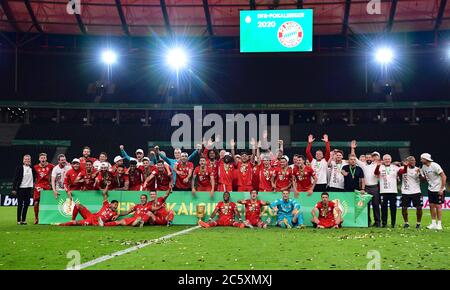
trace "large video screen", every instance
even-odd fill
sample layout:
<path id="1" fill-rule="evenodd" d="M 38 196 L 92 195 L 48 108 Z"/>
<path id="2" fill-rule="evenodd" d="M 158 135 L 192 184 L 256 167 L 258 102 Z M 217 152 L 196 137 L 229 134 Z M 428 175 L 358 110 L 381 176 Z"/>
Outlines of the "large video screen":
<path id="1" fill-rule="evenodd" d="M 244 10 L 240 11 L 240 52 L 308 52 L 312 51 L 313 22 L 313 9 L 295 9 L 293 10 Z"/>

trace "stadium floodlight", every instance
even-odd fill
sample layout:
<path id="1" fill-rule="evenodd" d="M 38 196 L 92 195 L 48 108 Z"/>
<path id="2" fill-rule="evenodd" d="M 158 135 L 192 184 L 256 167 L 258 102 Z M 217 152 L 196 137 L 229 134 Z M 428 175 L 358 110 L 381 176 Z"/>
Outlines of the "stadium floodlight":
<path id="1" fill-rule="evenodd" d="M 178 71 L 186 66 L 188 62 L 188 56 L 186 52 L 183 48 L 177 47 L 169 50 L 166 57 L 167 64 L 172 68 Z"/>
<path id="2" fill-rule="evenodd" d="M 387 47 L 383 47 L 376 50 L 375 57 L 376 61 L 380 63 L 385 65 L 391 63 L 394 57 L 394 54 L 392 49 Z"/>
<path id="3" fill-rule="evenodd" d="M 102 52 L 101 58 L 104 63 L 108 65 L 112 65 L 112 64 L 116 63 L 117 59 L 117 54 L 114 52 L 110 50 L 107 50 Z"/>

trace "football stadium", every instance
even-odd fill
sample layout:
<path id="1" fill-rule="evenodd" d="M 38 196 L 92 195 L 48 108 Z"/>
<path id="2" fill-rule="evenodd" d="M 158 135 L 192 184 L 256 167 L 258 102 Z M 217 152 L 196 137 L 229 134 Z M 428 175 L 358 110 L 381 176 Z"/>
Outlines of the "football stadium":
<path id="1" fill-rule="evenodd" d="M 448 194 L 450 163 L 450 3 L 444 0 L 38 0 L 0 0 L 0 148 L 0 270 L 237 270 L 250 275 L 257 270 L 445 270 L 450 268 L 450 198 Z M 271 286 L 271 276 L 231 276 L 221 284 Z M 181 274 L 178 284 L 210 285 L 213 280 L 198 280 Z"/>

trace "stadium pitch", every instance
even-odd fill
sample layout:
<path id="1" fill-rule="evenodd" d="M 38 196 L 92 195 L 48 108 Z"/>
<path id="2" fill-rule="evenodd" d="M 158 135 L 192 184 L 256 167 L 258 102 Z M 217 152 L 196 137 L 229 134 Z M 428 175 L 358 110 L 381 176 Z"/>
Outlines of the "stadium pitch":
<path id="1" fill-rule="evenodd" d="M 384 228 L 345 228 L 337 230 L 318 230 L 310 228 L 285 230 L 277 228 L 261 229 L 216 228 L 208 229 L 196 229 L 185 234 L 157 242 L 137 250 L 94 265 L 84 269 L 244 269 L 248 270 L 257 269 L 366 269 L 372 252 L 379 251 L 381 262 L 381 269 L 447 269 L 450 265 L 448 258 L 450 251 L 450 232 L 447 228 L 439 232 L 425 229 L 430 220 L 429 213 L 425 211 L 422 229 Z M 0 211 L 0 242 L 2 249 L 0 256 L 0 269 L 65 269 L 72 257 L 66 255 L 73 250 L 80 252 L 81 263 L 86 263 L 100 257 L 141 244 L 145 242 L 187 229 L 193 226 L 150 226 L 142 228 L 118 227 L 111 228 L 85 227 L 62 228 L 55 226 L 34 225 L 19 226 L 14 223 L 15 208 L 2 207 Z M 443 226 L 450 224 L 450 212 L 443 211 Z M 414 213 L 410 212 L 410 218 L 414 221 Z"/>

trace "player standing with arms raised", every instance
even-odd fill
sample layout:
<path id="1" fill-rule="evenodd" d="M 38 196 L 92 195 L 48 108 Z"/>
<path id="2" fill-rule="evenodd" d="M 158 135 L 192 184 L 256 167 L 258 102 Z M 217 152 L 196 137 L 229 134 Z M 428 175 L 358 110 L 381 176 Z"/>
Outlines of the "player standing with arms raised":
<path id="1" fill-rule="evenodd" d="M 306 148 L 306 155 L 310 163 L 316 174 L 317 178 L 317 182 L 315 188 L 316 191 L 326 191 L 327 185 L 328 163 L 329 158 L 330 160 L 330 145 L 328 135 L 324 133 L 322 140 L 325 144 L 326 148 L 325 158 L 322 150 L 317 150 L 315 154 L 315 158 L 314 159 L 311 150 L 312 145 L 315 140 L 312 134 L 308 136 L 308 144 Z"/>

